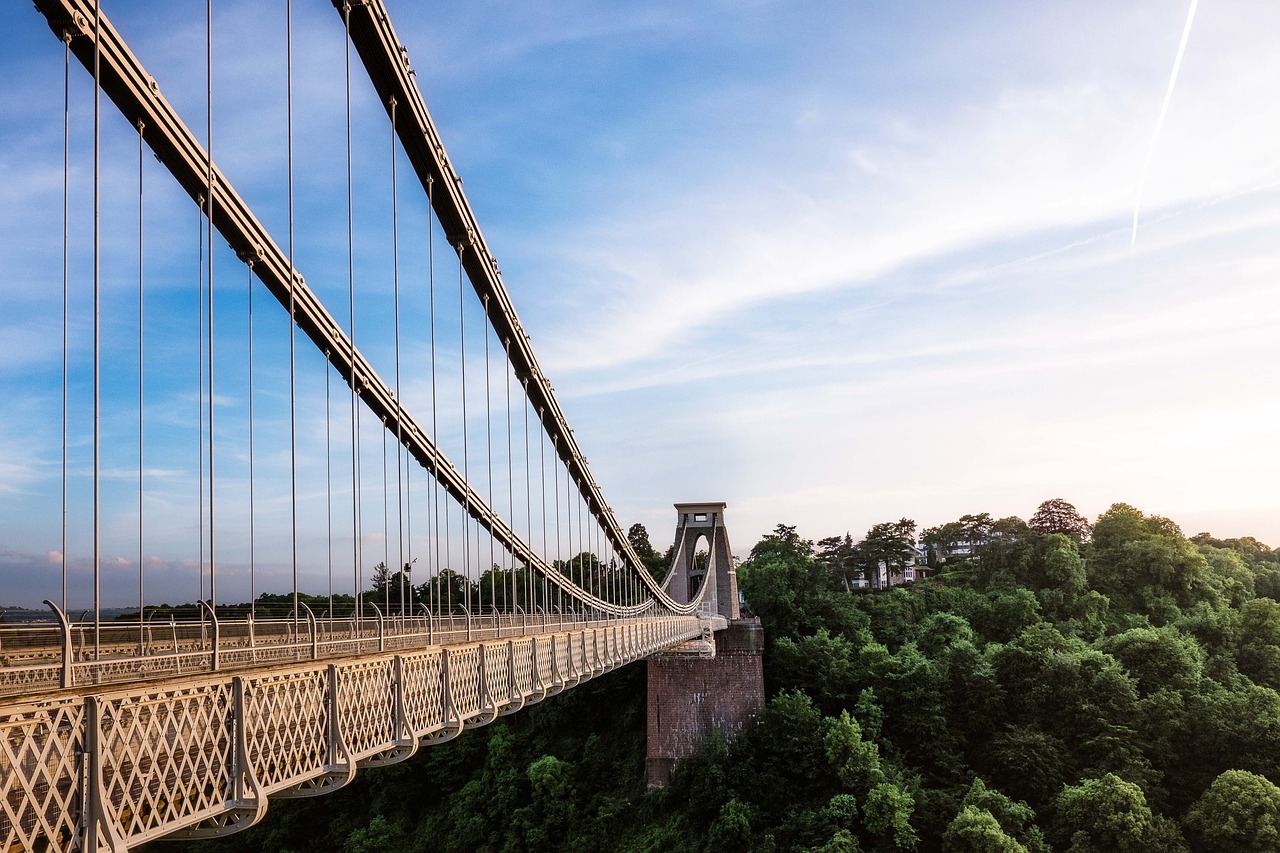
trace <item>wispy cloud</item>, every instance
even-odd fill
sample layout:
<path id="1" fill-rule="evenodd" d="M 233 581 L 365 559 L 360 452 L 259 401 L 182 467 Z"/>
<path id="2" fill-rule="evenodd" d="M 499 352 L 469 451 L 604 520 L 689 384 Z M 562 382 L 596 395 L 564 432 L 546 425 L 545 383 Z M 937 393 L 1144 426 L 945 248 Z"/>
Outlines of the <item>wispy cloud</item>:
<path id="1" fill-rule="evenodd" d="M 728 498 L 740 552 L 781 519 L 816 537 L 906 514 L 931 523 L 971 511 L 1028 514 L 1042 497 L 1062 493 L 1093 514 L 1115 499 L 1152 500 L 1151 511 L 1263 507 L 1280 462 L 1260 426 L 1272 422 L 1280 311 L 1275 295 L 1279 108 L 1271 91 L 1280 58 L 1266 34 L 1280 30 L 1280 8 L 1265 2 L 1230 0 L 1199 20 L 1177 80 L 1178 101 L 1151 136 L 1151 94 L 1167 81 L 1176 22 L 1163 10 L 1090 1 L 1059 8 L 1012 3 L 932 5 L 927 27 L 913 5 L 727 3 L 695 9 L 660 1 L 607 10 L 580 3 L 458 7 L 427 18 L 393 6 L 395 22 L 537 351 L 620 518 L 645 521 L 660 542 L 674 499 Z M 9 9 L 1 12 L 0 69 L 24 83 L 0 93 L 0 255 L 14 285 L 0 291 L 6 349 L 0 368 L 7 403 L 0 443 L 3 584 L 45 559 L 58 531 L 29 495 L 57 496 L 60 342 L 61 204 L 61 54 L 50 35 Z M 194 597 L 200 495 L 194 390 L 197 326 L 195 209 L 148 160 L 148 317 L 171 319 L 148 330 L 146 558 L 159 588 Z M 296 7 L 298 265 L 334 315 L 346 324 L 345 129 L 341 25 L 331 7 Z M 279 6 L 220 4 L 215 146 L 220 164 L 283 246 L 286 236 L 283 23 Z M 136 135 L 107 121 L 106 357 L 104 489 L 114 501 L 104 538 L 120 572 L 136 570 L 132 311 Z M 300 338 L 298 460 L 303 576 L 323 586 L 331 549 L 341 574 L 351 570 L 350 392 Z M 457 341 L 456 260 L 437 241 L 435 279 L 427 269 L 426 212 L 402 167 L 403 398 L 424 425 L 430 414 L 427 287 L 439 288 L 439 442 L 457 460 L 463 435 Z M 356 75 L 358 345 L 391 380 L 389 142 L 383 109 Z M 244 580 L 247 465 L 242 266 L 218 243 L 219 364 L 215 411 L 223 559 L 236 584 Z M 269 573 L 288 563 L 290 479 L 284 313 L 269 301 L 255 309 L 259 563 Z M 174 9 L 121 5 L 111 13 L 198 136 L 203 137 L 202 25 Z M 72 174 L 72 424 L 87 424 L 87 175 Z M 381 555 L 378 425 L 361 425 L 371 471 L 368 544 Z M 83 529 L 89 446 L 81 428 L 71 446 L 72 522 Z M 483 369 L 468 325 L 469 433 L 482 438 Z M 84 160 L 88 86 L 73 78 L 73 154 Z M 1131 252 L 1135 163 L 1144 162 L 1143 245 Z M 87 549 L 78 533 L 67 545 L 78 572 Z M 324 376 L 330 376 L 332 407 L 325 420 Z M 417 510 L 428 500 L 418 471 Z"/>

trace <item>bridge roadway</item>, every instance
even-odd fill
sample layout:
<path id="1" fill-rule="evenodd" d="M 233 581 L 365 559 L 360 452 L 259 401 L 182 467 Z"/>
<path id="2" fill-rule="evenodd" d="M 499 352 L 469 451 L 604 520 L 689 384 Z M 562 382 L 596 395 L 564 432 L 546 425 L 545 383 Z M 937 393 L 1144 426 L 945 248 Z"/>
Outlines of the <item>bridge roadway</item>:
<path id="1" fill-rule="evenodd" d="M 196 838 L 222 835 L 248 827 L 263 818 L 269 797 L 315 796 L 347 784 L 359 767 L 386 765 L 407 759 L 422 745 L 440 743 L 618 667 L 680 644 L 705 638 L 725 624 L 720 617 L 661 615 L 579 621 L 560 615 L 471 617 L 466 625 L 422 619 L 382 622 L 373 630 L 352 624 L 345 639 L 335 630 L 321 634 L 311 619 L 306 633 L 266 632 L 252 644 L 219 641 L 216 655 L 207 639 L 203 649 L 186 649 L 175 627 L 172 648 L 138 657 L 139 625 L 131 626 L 133 655 L 71 662 L 69 687 L 12 687 L 0 708 L 0 851 L 121 850 L 163 836 Z M 0 670 L 47 671 L 48 662 L 21 661 Z M 84 683 L 94 679 L 128 678 L 118 685 Z M 181 661 L 195 671 L 176 674 Z"/>

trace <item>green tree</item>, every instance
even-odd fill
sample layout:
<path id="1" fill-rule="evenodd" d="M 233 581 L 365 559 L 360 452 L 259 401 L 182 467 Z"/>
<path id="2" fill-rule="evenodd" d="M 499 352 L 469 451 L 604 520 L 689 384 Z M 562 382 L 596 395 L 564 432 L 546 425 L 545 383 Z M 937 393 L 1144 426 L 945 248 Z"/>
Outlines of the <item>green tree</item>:
<path id="1" fill-rule="evenodd" d="M 896 522 L 885 522 L 874 525 L 856 547 L 857 563 L 862 574 L 872 586 L 880 587 L 887 584 L 895 568 L 901 572 L 913 555 L 914 535 L 917 523 L 905 517 Z"/>
<path id="2" fill-rule="evenodd" d="M 1219 853 L 1265 853 L 1280 850 L 1280 789 L 1263 776 L 1240 770 L 1230 770 L 1220 774 L 1187 813 L 1183 822 L 1194 842 L 1194 849 Z"/>
<path id="3" fill-rule="evenodd" d="M 343 853 L 392 853 L 406 849 L 409 840 L 399 823 L 391 823 L 382 813 L 373 816 L 368 825 L 357 829 L 349 835 L 343 847 Z"/>
<path id="4" fill-rule="evenodd" d="M 926 553 L 926 560 L 929 566 L 934 567 L 942 565 L 946 562 L 948 554 L 957 547 L 964 538 L 964 532 L 963 525 L 958 521 L 953 521 L 923 530 L 920 539 Z"/>
<path id="5" fill-rule="evenodd" d="M 1206 594 L 1207 563 L 1197 547 L 1183 537 L 1176 524 L 1160 516 L 1147 516 L 1128 504 L 1113 504 L 1098 520 L 1094 528 L 1089 561 L 1089 579 L 1092 587 L 1111 596 L 1123 598 L 1130 609 L 1150 611 L 1160 621 L 1168 621 L 1166 613 L 1177 616 L 1179 606 L 1188 607 Z M 1159 603 L 1162 595 L 1172 598 L 1168 607 Z"/>
<path id="6" fill-rule="evenodd" d="M 850 585 L 858 573 L 855 548 L 850 535 L 846 533 L 843 537 L 829 537 L 818 541 L 816 559 L 825 566 L 832 576 L 846 591 L 850 591 Z"/>
<path id="7" fill-rule="evenodd" d="M 1047 583 L 1064 594 L 1069 600 L 1073 600 L 1085 592 L 1087 585 L 1087 574 L 1085 564 L 1079 553 L 1077 542 L 1065 534 L 1053 533 L 1045 538 L 1044 573 Z"/>
<path id="8" fill-rule="evenodd" d="M 1065 787 L 1055 802 L 1059 839 L 1067 853 L 1170 853 L 1186 849 L 1184 841 L 1174 825 L 1168 820 L 1153 814 L 1140 787 L 1109 773 L 1101 778 L 1086 779 L 1079 785 Z"/>
<path id="9" fill-rule="evenodd" d="M 1237 658 L 1240 671 L 1247 675 L 1257 683 L 1275 689 L 1280 689 L 1280 602 L 1265 598 L 1246 601 L 1240 609 L 1239 647 Z"/>
<path id="10" fill-rule="evenodd" d="M 1049 853 L 1049 848 L 1036 824 L 1036 812 L 1024 802 L 1014 801 L 999 791 L 989 787 L 979 778 L 975 778 L 964 798 L 963 805 L 990 815 L 996 820 L 1001 830 L 1025 848 L 1030 853 Z"/>
<path id="11" fill-rule="evenodd" d="M 647 530 L 643 524 L 637 523 L 629 527 L 627 538 L 633 549 L 653 578 L 660 581 L 665 578 L 669 567 L 662 555 L 653 548 Z"/>
<path id="12" fill-rule="evenodd" d="M 892 844 L 895 850 L 914 850 L 918 844 L 918 837 L 910 822 L 916 804 L 910 793 L 894 783 L 882 782 L 873 787 L 869 793 L 864 811 L 866 827 L 870 832 Z"/>
<path id="13" fill-rule="evenodd" d="M 1004 832 L 996 818 L 988 811 L 978 809 L 970 805 L 965 805 L 948 826 L 944 838 L 943 850 L 949 853 L 1027 853 L 1027 848 Z"/>
<path id="14" fill-rule="evenodd" d="M 527 775 L 531 787 L 532 803 L 516 810 L 511 817 L 525 839 L 526 849 L 530 851 L 557 851 L 563 849 L 563 843 L 577 819 L 577 793 L 573 785 L 571 765 L 551 755 L 546 755 L 529 765 Z"/>
<path id="15" fill-rule="evenodd" d="M 981 546 L 990 538 L 995 522 L 987 511 L 982 513 L 962 515 L 958 520 L 965 540 L 975 547 Z"/>
<path id="16" fill-rule="evenodd" d="M 1103 644 L 1103 649 L 1120 661 L 1130 675 L 1137 679 L 1140 690 L 1150 693 L 1160 689 L 1192 689 L 1201 677 L 1206 659 L 1203 651 L 1194 638 L 1184 634 L 1172 625 L 1159 628 L 1134 628 L 1107 639 Z"/>
<path id="17" fill-rule="evenodd" d="M 857 720 L 850 716 L 847 711 L 841 711 L 839 717 L 829 720 L 823 743 L 826 759 L 844 788 L 866 796 L 874 784 L 880 783 L 884 777 L 881 767 L 877 745 L 862 740 L 862 732 Z"/>
<path id="18" fill-rule="evenodd" d="M 769 556 L 792 560 L 813 558 L 813 542 L 801 538 L 797 533 L 794 525 L 777 524 L 772 533 L 765 535 L 751 550 L 748 560 Z"/>
<path id="19" fill-rule="evenodd" d="M 839 635 L 831 635 L 825 627 L 818 629 L 814 635 L 795 638 L 783 636 L 774 643 L 772 656 L 766 661 L 766 678 L 777 689 L 802 691 L 810 697 L 827 713 L 837 713 L 840 708 L 848 706 L 856 697 L 860 682 L 857 676 L 856 649 L 850 641 Z"/>

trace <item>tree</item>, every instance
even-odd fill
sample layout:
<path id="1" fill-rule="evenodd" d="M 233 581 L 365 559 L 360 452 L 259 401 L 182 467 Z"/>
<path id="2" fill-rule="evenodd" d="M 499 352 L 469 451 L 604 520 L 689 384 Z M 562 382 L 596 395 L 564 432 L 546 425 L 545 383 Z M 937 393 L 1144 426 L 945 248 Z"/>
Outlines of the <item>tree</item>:
<path id="1" fill-rule="evenodd" d="M 706 850 L 710 853 L 728 853 L 748 849 L 751 845 L 750 809 L 736 798 L 730 798 L 721 808 L 720 813 L 709 829 Z"/>
<path id="2" fill-rule="evenodd" d="M 850 587 L 850 582 L 857 573 L 855 548 L 850 535 L 846 533 L 843 537 L 835 536 L 822 539 L 817 544 L 817 560 L 826 566 L 834 579 L 842 585 L 847 592 Z"/>
<path id="3" fill-rule="evenodd" d="M 1001 539 L 1016 539 L 1026 535 L 1029 529 L 1027 522 L 1016 516 L 1009 516 L 997 520 L 992 524 L 991 533 L 992 538 Z"/>
<path id="4" fill-rule="evenodd" d="M 1090 534 L 1090 526 L 1087 520 L 1079 514 L 1074 506 L 1060 497 L 1042 502 L 1028 523 L 1029 529 L 1041 533 L 1063 533 L 1084 541 Z"/>
<path id="5" fill-rule="evenodd" d="M 439 614 L 459 613 L 468 601 L 474 607 L 478 598 L 475 584 L 466 577 L 448 568 L 444 568 L 431 578 L 417 587 L 418 598 L 433 612 Z"/>
<path id="6" fill-rule="evenodd" d="M 961 523 L 955 521 L 923 530 L 921 534 L 920 540 L 925 549 L 927 563 L 931 567 L 937 567 L 945 562 L 950 552 L 954 550 L 963 537 L 963 532 Z"/>
<path id="7" fill-rule="evenodd" d="M 1036 813 L 1024 802 L 1016 802 L 996 789 L 987 787 L 981 778 L 974 780 L 963 801 L 963 805 L 994 818 L 1001 831 L 1030 853 L 1049 853 L 1049 848 L 1040 829 L 1036 825 Z"/>
<path id="8" fill-rule="evenodd" d="M 1093 531 L 1088 570 L 1091 586 L 1107 595 L 1124 597 L 1134 608 L 1143 610 L 1164 621 L 1177 616 L 1176 606 L 1188 606 L 1210 594 L 1208 562 L 1198 548 L 1184 537 L 1176 524 L 1166 518 L 1146 515 L 1130 505 L 1117 502 L 1099 517 Z"/>
<path id="9" fill-rule="evenodd" d="M 1027 848 L 1003 831 L 997 819 L 988 811 L 978 809 L 970 805 L 965 805 L 948 827 L 944 836 L 944 850 L 948 853 L 1027 853 Z"/>
<path id="10" fill-rule="evenodd" d="M 1109 773 L 1101 778 L 1087 779 L 1077 786 L 1066 786 L 1055 802 L 1061 841 L 1068 853 L 1170 853 L 1186 849 L 1181 835 L 1170 821 L 1152 813 L 1141 787 Z"/>
<path id="11" fill-rule="evenodd" d="M 663 580 L 669 567 L 663 557 L 653 548 L 647 530 L 643 524 L 636 523 L 629 528 L 627 536 L 633 549 L 653 578 L 659 581 Z"/>
<path id="12" fill-rule="evenodd" d="M 1046 584 L 1052 588 L 1060 591 L 1067 597 L 1072 600 L 1084 593 L 1087 587 L 1087 573 L 1084 561 L 1081 559 L 1075 540 L 1063 534 L 1051 534 L 1046 538 L 1043 565 Z"/>
<path id="13" fill-rule="evenodd" d="M 899 850 L 914 850 L 918 843 L 917 835 L 910 822 L 916 803 L 910 793 L 893 783 L 883 782 L 873 787 L 869 793 L 864 811 L 867 829 L 886 840 Z"/>
<path id="14" fill-rule="evenodd" d="M 384 615 L 404 612 L 412 608 L 415 599 L 410 577 L 405 571 L 391 571 L 384 562 L 379 562 L 374 568 L 371 587 L 373 595 L 368 600 L 387 610 Z M 410 568 L 406 563 L 406 569 Z"/>
<path id="15" fill-rule="evenodd" d="M 572 778 L 573 766 L 551 755 L 546 755 L 533 762 L 526 771 L 531 790 L 531 804 L 516 810 L 512 816 L 513 823 L 520 829 L 529 851 L 553 851 L 562 849 L 561 843 L 577 818 L 576 807 L 577 797 Z"/>
<path id="16" fill-rule="evenodd" d="M 1196 849 L 1221 853 L 1261 853 L 1280 849 L 1280 789 L 1263 776 L 1241 770 L 1230 770 L 1220 774 L 1187 813 L 1184 823 L 1196 844 Z"/>
<path id="17" fill-rule="evenodd" d="M 771 556 L 787 560 L 808 559 L 813 556 L 813 542 L 799 538 L 794 525 L 777 524 L 772 533 L 766 535 L 753 548 L 748 558 L 753 561 L 762 557 Z"/>
<path id="18" fill-rule="evenodd" d="M 968 514 L 961 516 L 958 522 L 965 538 L 972 546 L 976 547 L 984 543 L 990 538 L 995 523 L 989 513 L 983 512 L 976 514 Z"/>
<path id="19" fill-rule="evenodd" d="M 827 729 L 823 737 L 823 744 L 827 760 L 844 788 L 865 795 L 873 785 L 880 783 L 884 777 L 880 764 L 878 746 L 863 739 L 862 730 L 857 720 L 849 715 L 848 710 L 841 710 L 839 717 L 827 719 Z"/>
<path id="20" fill-rule="evenodd" d="M 372 580 L 372 591 L 380 595 L 386 592 L 390 586 L 391 572 L 385 562 L 380 562 L 374 566 Z"/>
<path id="21" fill-rule="evenodd" d="M 768 536 L 753 548 L 750 559 L 737 570 L 739 587 L 752 614 L 761 618 L 764 624 L 767 644 L 787 635 L 794 636 L 810 633 L 825 620 L 830 610 L 828 602 L 831 577 L 812 556 L 812 544 L 796 536 L 793 527 L 779 525 L 779 534 Z"/>
<path id="22" fill-rule="evenodd" d="M 1105 640 L 1103 649 L 1118 659 L 1132 677 L 1136 679 L 1142 692 L 1151 693 L 1161 689 L 1189 689 L 1194 687 L 1201 677 L 1205 661 L 1205 654 L 1194 638 L 1183 633 L 1173 626 L 1164 626 L 1160 628 L 1134 628 Z"/>
<path id="23" fill-rule="evenodd" d="M 874 525 L 868 532 L 864 540 L 856 546 L 856 561 L 862 573 L 872 586 L 881 586 L 880 569 L 884 568 L 886 585 L 896 566 L 901 572 L 914 552 L 915 521 L 904 517 L 896 522 L 885 522 Z"/>

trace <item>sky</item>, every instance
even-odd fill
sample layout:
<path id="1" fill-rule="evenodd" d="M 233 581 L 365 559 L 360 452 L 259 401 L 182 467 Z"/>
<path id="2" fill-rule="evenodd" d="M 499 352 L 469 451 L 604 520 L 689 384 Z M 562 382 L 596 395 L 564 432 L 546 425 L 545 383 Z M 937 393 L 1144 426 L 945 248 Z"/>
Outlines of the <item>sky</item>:
<path id="1" fill-rule="evenodd" d="M 388 2 L 392 20 L 517 309 L 595 475 L 621 524 L 644 523 L 660 548 L 671 542 L 675 501 L 725 501 L 733 550 L 741 556 L 779 522 L 814 540 L 909 516 L 925 528 L 974 512 L 1029 517 L 1042 500 L 1062 497 L 1092 519 L 1118 501 L 1173 519 L 1185 530 L 1280 543 L 1280 392 L 1280 154 L 1274 141 L 1280 128 L 1280 6 L 1246 0 L 1206 3 L 1195 12 L 1172 92 L 1169 81 L 1189 15 L 1184 0 L 1052 4 L 815 2 L 431 3 Z M 0 394 L 0 603 L 34 603 L 57 592 L 61 547 L 62 49 L 37 11 L 10 3 L 0 11 L 0 222 Z M 148 598 L 194 598 L 196 519 L 197 212 L 149 156 L 145 158 L 146 489 Z M 113 603 L 136 600 L 136 432 L 137 136 L 103 100 L 103 128 L 104 448 L 104 573 Z M 214 158 L 283 247 L 288 239 L 283 4 L 214 2 Z M 334 314 L 348 326 L 342 19 L 324 2 L 294 4 L 297 265 Z M 74 600 L 85 601 L 90 339 L 92 84 L 74 60 L 71 69 L 69 538 Z M 360 293 L 356 340 L 385 377 L 393 374 L 389 130 L 367 80 L 353 79 L 354 275 Z M 257 592 L 288 578 L 287 318 L 260 288 L 254 296 Z M 120 0 L 102 6 L 196 135 L 205 134 L 204 3 L 145 4 Z M 244 410 L 246 273 L 217 240 L 218 370 L 219 509 L 230 531 L 247 531 Z M 326 560 L 322 520 L 352 515 L 350 490 L 325 506 L 324 427 L 350 442 L 346 409 L 324 417 L 320 354 L 298 353 L 306 571 Z M 399 160 L 401 278 L 419 285 L 428 266 L 426 205 Z M 430 409 L 422 299 L 405 313 L 404 400 Z M 363 496 L 363 546 L 376 556 L 393 545 L 381 536 L 380 493 Z M 362 424 L 363 465 L 380 463 L 377 424 Z M 437 243 L 434 274 L 456 289 L 456 271 Z M 242 534 L 221 543 L 229 566 L 247 561 Z M 457 460 L 462 429 L 445 425 L 439 443 Z M 479 320 L 454 291 L 441 313 Z M 442 331 L 441 366 L 457 361 L 453 338 Z M 455 414 L 462 401 L 441 391 L 440 409 Z M 466 325 L 472 365 L 482 334 Z"/>

